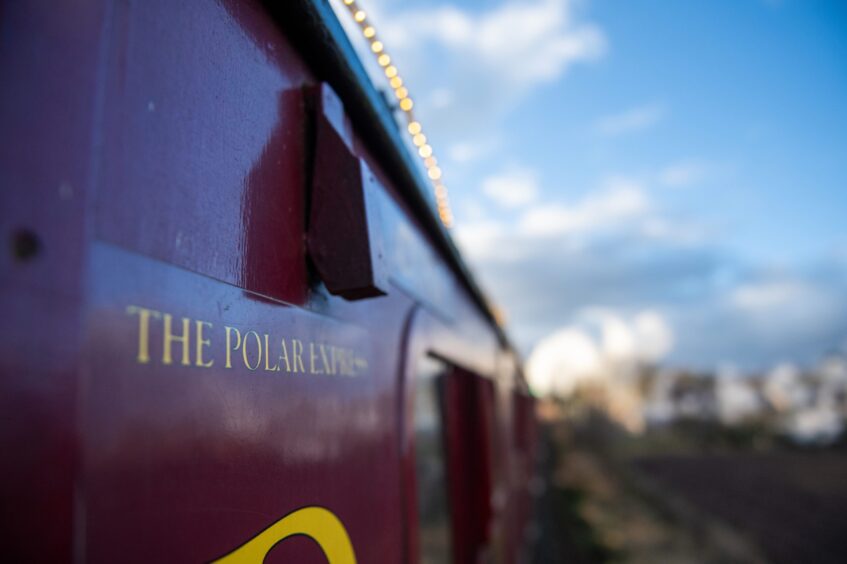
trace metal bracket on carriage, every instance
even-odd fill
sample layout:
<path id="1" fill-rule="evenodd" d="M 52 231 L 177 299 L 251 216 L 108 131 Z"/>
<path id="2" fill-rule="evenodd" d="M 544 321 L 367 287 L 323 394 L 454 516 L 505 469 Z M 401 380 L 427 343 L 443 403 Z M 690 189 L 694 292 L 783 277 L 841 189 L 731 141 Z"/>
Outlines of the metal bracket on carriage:
<path id="1" fill-rule="evenodd" d="M 313 143 L 309 218 L 306 241 L 309 255 L 319 275 L 330 293 L 353 300 L 386 295 L 388 279 L 376 197 L 381 188 L 374 175 L 364 161 L 355 155 L 350 144 L 351 136 L 340 99 L 327 84 L 323 83 L 305 92 L 311 99 L 307 105 L 313 113 L 311 122 Z"/>

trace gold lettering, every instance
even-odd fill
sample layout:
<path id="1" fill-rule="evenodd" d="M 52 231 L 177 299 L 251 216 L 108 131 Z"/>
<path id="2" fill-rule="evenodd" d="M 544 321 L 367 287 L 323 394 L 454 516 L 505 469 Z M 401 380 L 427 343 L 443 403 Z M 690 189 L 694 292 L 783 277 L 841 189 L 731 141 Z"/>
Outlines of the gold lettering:
<path id="1" fill-rule="evenodd" d="M 291 368 L 290 366 L 287 348 L 285 338 L 281 338 L 281 345 L 282 353 L 279 357 L 277 363 L 279 366 L 279 360 L 284 361 L 285 365 L 285 372 L 291 372 Z"/>
<path id="2" fill-rule="evenodd" d="M 292 339 L 292 350 L 294 366 L 294 372 L 297 373 L 298 371 L 298 364 L 299 366 L 299 372 L 306 373 L 304 366 L 302 358 L 303 348 L 303 344 L 300 340 L 296 339 Z"/>
<path id="3" fill-rule="evenodd" d="M 190 365 L 189 350 L 189 339 L 190 335 L 189 318 L 182 317 L 182 335 L 174 335 L 172 331 L 172 315 L 168 314 L 164 314 L 164 329 L 163 364 L 172 364 L 171 346 L 174 341 L 179 341 L 182 345 L 182 357 L 181 364 L 186 366 Z"/>
<path id="4" fill-rule="evenodd" d="M 352 362 L 353 368 L 351 376 L 358 376 L 362 371 L 367 370 L 368 364 L 366 360 L 356 355 L 355 351 L 351 350 Z"/>
<path id="5" fill-rule="evenodd" d="M 204 321 L 196 320 L 196 351 L 195 366 L 208 368 L 212 366 L 214 362 L 213 358 L 207 362 L 203 362 L 203 347 L 209 347 L 211 343 L 209 339 L 203 339 L 203 330 L 204 326 L 212 329 L 212 324 Z"/>
<path id="6" fill-rule="evenodd" d="M 126 309 L 126 313 L 130 315 L 138 314 L 139 323 L 137 363 L 149 363 L 150 359 L 149 352 L 149 321 L 151 317 L 157 319 L 161 318 L 161 313 L 157 311 L 137 306 L 130 305 Z"/>
<path id="7" fill-rule="evenodd" d="M 226 342 L 227 346 L 226 357 L 226 368 L 232 368 L 231 361 L 231 351 L 236 350 L 241 346 L 241 336 L 240 331 L 236 328 L 225 326 L 226 334 Z M 231 346 L 231 333 L 234 332 L 238 338 L 234 347 Z"/>
<path id="8" fill-rule="evenodd" d="M 319 348 L 324 369 L 325 373 L 330 374 L 334 374 L 331 369 L 331 367 L 326 352 L 326 348 L 324 344 L 319 344 Z"/>
<path id="9" fill-rule="evenodd" d="M 350 374 L 349 349 L 339 349 L 340 361 L 341 375 L 345 376 L 349 376 Z"/>
<path id="10" fill-rule="evenodd" d="M 262 344 L 261 339 L 257 332 L 252 330 L 245 333 L 242 349 L 242 354 L 245 366 L 252 371 L 256 370 L 260 364 L 262 359 Z M 258 351 L 258 355 L 255 366 L 251 366 L 248 360 L 247 347 L 247 339 L 251 333 L 254 335 L 257 345 Z"/>
<path id="11" fill-rule="evenodd" d="M 345 349 L 345 355 L 347 367 L 346 376 L 356 376 L 355 365 L 355 352 L 351 349 Z"/>
<path id="12" fill-rule="evenodd" d="M 330 353 L 332 370 L 332 374 L 338 374 L 338 360 L 337 347 L 331 345 L 330 349 Z"/>
<path id="13" fill-rule="evenodd" d="M 321 374 L 325 373 L 322 370 L 316 369 L 315 362 L 317 355 L 315 351 L 315 344 L 310 341 L 309 346 L 310 355 L 309 353 L 310 361 L 310 374 Z"/>
<path id="14" fill-rule="evenodd" d="M 270 351 L 269 344 L 269 334 L 264 334 L 265 366 L 264 367 L 266 371 L 279 371 L 280 369 L 277 360 L 277 364 L 273 367 L 269 366 Z"/>
<path id="15" fill-rule="evenodd" d="M 284 337 L 277 341 L 281 347 L 275 361 L 271 357 L 271 343 L 274 337 L 271 333 L 260 333 L 254 330 L 247 330 L 243 333 L 237 327 L 225 326 L 226 339 L 225 368 L 233 368 L 232 353 L 239 350 L 245 367 L 251 371 L 262 369 L 268 372 L 282 372 L 299 374 L 356 376 L 368 370 L 368 360 L 358 355 L 355 349 L 310 340 Z M 213 345 L 210 331 L 214 328 L 213 323 L 186 317 L 175 317 L 181 321 L 181 327 L 175 327 L 174 315 L 130 304 L 125 310 L 127 315 L 138 317 L 138 339 L 136 361 L 141 364 L 151 363 L 151 320 L 162 320 L 163 342 L 162 363 L 168 366 L 175 363 L 174 355 L 178 356 L 178 364 L 208 369 L 215 366 L 216 349 Z M 182 354 L 173 350 L 175 342 L 182 346 Z M 255 342 L 255 350 L 249 345 L 248 341 Z M 194 351 L 193 364 L 191 356 L 192 346 Z M 196 336 L 191 334 L 192 323 Z"/>

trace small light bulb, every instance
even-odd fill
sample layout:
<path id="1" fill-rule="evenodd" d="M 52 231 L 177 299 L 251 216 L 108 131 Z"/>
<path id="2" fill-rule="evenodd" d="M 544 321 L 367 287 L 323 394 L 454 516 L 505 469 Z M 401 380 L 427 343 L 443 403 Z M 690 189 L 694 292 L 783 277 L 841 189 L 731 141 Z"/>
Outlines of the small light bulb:
<path id="1" fill-rule="evenodd" d="M 344 4 L 349 6 L 350 5 L 351 5 L 356 1 L 354 0 L 344 0 Z"/>
<path id="2" fill-rule="evenodd" d="M 359 23 L 363 22 L 366 18 L 366 14 L 363 10 L 359 10 L 354 13 L 354 20 Z"/>
<path id="3" fill-rule="evenodd" d="M 403 99 L 408 97 L 408 90 L 404 87 L 400 87 L 395 90 L 395 94 L 397 98 L 402 100 Z"/>
<path id="4" fill-rule="evenodd" d="M 424 145 L 419 148 L 419 155 L 424 158 L 428 157 L 432 154 L 432 150 L 431 146 L 427 145 Z"/>
<path id="5" fill-rule="evenodd" d="M 429 168 L 434 167 L 437 163 L 437 159 L 433 156 L 431 156 L 426 158 L 424 162 L 425 166 L 425 167 Z"/>
<path id="6" fill-rule="evenodd" d="M 404 111 L 408 112 L 409 111 L 413 108 L 413 102 L 411 98 L 404 98 L 404 99 L 400 101 L 400 108 Z"/>
<path id="7" fill-rule="evenodd" d="M 363 34 L 366 38 L 370 39 L 376 35 L 376 31 L 374 27 L 370 26 L 368 26 L 363 29 Z"/>
<path id="8" fill-rule="evenodd" d="M 415 135 L 421 132 L 422 128 L 420 123 L 416 121 L 410 122 L 407 128 L 410 134 Z"/>
<path id="9" fill-rule="evenodd" d="M 379 53 L 383 51 L 384 47 L 382 42 L 378 41 L 375 41 L 371 44 L 371 48 L 374 53 Z"/>
<path id="10" fill-rule="evenodd" d="M 396 89 L 397 88 L 401 87 L 403 83 L 402 79 L 399 77 L 395 77 L 391 78 L 390 83 L 391 87 Z"/>
<path id="11" fill-rule="evenodd" d="M 423 133 L 419 133 L 415 135 L 414 134 L 413 141 L 414 145 L 419 147 L 425 144 L 426 142 L 426 137 Z"/>
<path id="12" fill-rule="evenodd" d="M 398 72 L 395 66 L 392 65 L 385 68 L 385 74 L 388 78 L 392 78 L 396 76 L 397 76 Z"/>
<path id="13" fill-rule="evenodd" d="M 389 56 L 387 54 L 383 54 L 378 57 L 377 61 L 380 66 L 384 67 L 388 66 L 391 60 Z"/>
<path id="14" fill-rule="evenodd" d="M 428 170 L 428 174 L 431 180 L 439 180 L 442 174 L 440 168 L 436 167 L 433 167 Z"/>

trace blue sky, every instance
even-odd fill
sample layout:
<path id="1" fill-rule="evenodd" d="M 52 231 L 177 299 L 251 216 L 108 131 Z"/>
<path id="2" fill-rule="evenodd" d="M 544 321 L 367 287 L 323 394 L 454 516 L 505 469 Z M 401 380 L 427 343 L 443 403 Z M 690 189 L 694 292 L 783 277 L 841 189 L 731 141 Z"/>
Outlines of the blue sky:
<path id="1" fill-rule="evenodd" d="M 661 319 L 669 334 L 660 356 L 665 364 L 706 368 L 734 364 L 752 370 L 781 361 L 808 362 L 847 341 L 847 87 L 847 5 L 841 2 L 737 0 L 687 1 L 538 0 L 479 2 L 422 2 L 410 0 L 366 0 L 362 5 L 374 22 L 416 102 L 416 111 L 443 169 L 456 217 L 454 235 L 483 285 L 507 314 L 512 335 L 525 354 L 543 337 L 600 312 L 626 321 L 648 314 Z M 376 86 L 388 88 L 375 72 Z"/>

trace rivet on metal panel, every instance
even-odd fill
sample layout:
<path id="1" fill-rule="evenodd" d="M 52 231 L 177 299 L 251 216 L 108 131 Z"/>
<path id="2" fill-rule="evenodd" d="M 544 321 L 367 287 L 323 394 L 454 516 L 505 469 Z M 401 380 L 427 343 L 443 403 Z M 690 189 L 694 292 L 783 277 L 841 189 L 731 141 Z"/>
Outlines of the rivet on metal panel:
<path id="1" fill-rule="evenodd" d="M 23 263 L 34 259 L 40 253 L 42 245 L 39 237 L 32 231 L 28 229 L 18 229 L 12 235 L 11 241 L 12 253 L 16 261 Z"/>

